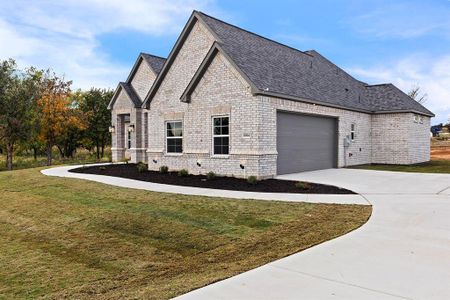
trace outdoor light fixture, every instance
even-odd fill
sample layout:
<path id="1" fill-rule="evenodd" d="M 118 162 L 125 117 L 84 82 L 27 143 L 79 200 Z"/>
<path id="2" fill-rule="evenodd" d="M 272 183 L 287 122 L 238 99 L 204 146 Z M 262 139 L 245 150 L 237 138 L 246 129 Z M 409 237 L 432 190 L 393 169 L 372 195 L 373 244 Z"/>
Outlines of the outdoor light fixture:
<path id="1" fill-rule="evenodd" d="M 109 126 L 109 131 L 110 133 L 114 133 L 115 131 L 115 126 Z"/>
<path id="2" fill-rule="evenodd" d="M 155 159 L 151 160 L 154 162 L 152 163 L 157 163 L 157 160 Z"/>
<path id="3" fill-rule="evenodd" d="M 133 124 L 129 125 L 128 130 L 130 132 L 134 132 L 135 128 L 135 126 L 136 125 Z"/>
<path id="4" fill-rule="evenodd" d="M 240 168 L 243 169 L 245 169 L 245 166 L 242 164 L 240 164 Z"/>
<path id="5" fill-rule="evenodd" d="M 200 161 L 197 161 L 196 163 L 198 167 L 201 167 L 201 165 Z"/>

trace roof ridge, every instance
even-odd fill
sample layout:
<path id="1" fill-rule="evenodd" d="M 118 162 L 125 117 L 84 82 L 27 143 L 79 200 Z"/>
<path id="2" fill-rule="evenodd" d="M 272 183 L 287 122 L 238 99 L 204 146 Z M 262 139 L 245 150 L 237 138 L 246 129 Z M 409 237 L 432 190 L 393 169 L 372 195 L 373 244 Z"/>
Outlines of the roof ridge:
<path id="1" fill-rule="evenodd" d="M 396 86 L 392 83 L 378 83 L 376 84 L 366 84 L 366 87 L 371 87 L 380 86 L 387 85 L 391 85 Z"/>
<path id="2" fill-rule="evenodd" d="M 150 56 L 161 59 L 167 60 L 167 58 L 160 56 L 148 53 L 142 52 L 140 52 L 140 55 L 145 55 Z"/>
<path id="3" fill-rule="evenodd" d="M 197 13 L 205 16 L 222 23 L 240 30 L 246 32 L 250 34 L 268 41 L 295 51 L 308 56 L 310 57 L 313 56 L 309 54 L 304 51 L 297 49 L 293 47 L 274 40 L 261 35 L 248 30 L 242 28 L 238 26 L 219 19 L 200 11 L 195 10 L 193 11 Z"/>

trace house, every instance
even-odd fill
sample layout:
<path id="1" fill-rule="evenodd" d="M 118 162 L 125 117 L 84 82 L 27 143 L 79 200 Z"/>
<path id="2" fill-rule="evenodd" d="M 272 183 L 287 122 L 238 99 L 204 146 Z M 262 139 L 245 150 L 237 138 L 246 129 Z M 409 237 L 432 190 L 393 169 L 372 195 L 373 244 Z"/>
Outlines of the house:
<path id="1" fill-rule="evenodd" d="M 120 83 L 109 105 L 112 115 L 112 149 L 113 161 L 120 161 L 127 157 L 133 162 L 146 161 L 150 170 L 157 170 L 164 165 L 173 170 L 187 169 L 194 174 L 213 172 L 217 174 L 245 177 L 253 175 L 264 179 L 280 174 L 372 163 L 397 164 L 411 164 L 428 161 L 430 157 L 430 118 L 435 115 L 392 84 L 369 85 L 354 78 L 315 51 L 300 51 L 224 22 L 194 10 L 167 59 L 145 54 L 140 54 L 126 81 Z"/>

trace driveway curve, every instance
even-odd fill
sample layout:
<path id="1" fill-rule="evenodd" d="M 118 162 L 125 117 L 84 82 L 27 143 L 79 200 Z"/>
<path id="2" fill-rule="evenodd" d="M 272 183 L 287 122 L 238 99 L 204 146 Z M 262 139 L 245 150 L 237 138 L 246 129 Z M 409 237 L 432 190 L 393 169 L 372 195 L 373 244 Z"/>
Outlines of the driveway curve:
<path id="1" fill-rule="evenodd" d="M 183 295 L 176 299 L 359 299 L 450 299 L 450 175 L 442 174 L 425 174 L 343 169 L 324 170 L 279 176 L 280 179 L 304 180 L 340 186 L 358 192 L 373 205 L 373 214 L 367 223 L 359 229 L 343 236 L 263 266 Z"/>
<path id="2" fill-rule="evenodd" d="M 65 177 L 89 180 L 111 185 L 129 188 L 148 190 L 149 191 L 181 194 L 203 196 L 243 199 L 272 200 L 295 202 L 326 203 L 347 204 L 353 204 L 370 205 L 365 198 L 357 194 L 352 194 L 348 195 L 342 194 L 335 195 L 331 194 L 310 194 L 278 193 L 270 193 L 252 192 L 225 190 L 214 189 L 172 185 L 155 183 L 117 177 L 89 174 L 68 172 L 72 169 L 81 167 L 84 165 L 73 165 L 71 166 L 62 166 L 45 169 L 41 171 L 42 174 L 50 176 Z M 104 163 L 98 165 L 108 165 Z"/>

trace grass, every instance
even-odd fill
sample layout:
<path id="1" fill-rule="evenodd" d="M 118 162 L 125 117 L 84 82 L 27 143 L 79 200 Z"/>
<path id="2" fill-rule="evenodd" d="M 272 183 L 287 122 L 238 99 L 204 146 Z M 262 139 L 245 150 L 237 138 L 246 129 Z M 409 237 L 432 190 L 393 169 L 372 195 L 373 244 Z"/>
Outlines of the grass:
<path id="1" fill-rule="evenodd" d="M 114 187 L 81 180 L 42 176 L 37 169 L 0 172 L 0 298 L 67 298 L 86 299 L 94 297 L 111 299 L 128 298 L 169 298 L 256 267 L 351 231 L 366 222 L 371 213 L 371 206 L 271 202 L 267 201 L 235 200 L 158 193 Z"/>
<path id="2" fill-rule="evenodd" d="M 409 172 L 430 173 L 450 173 L 450 160 L 434 160 L 424 163 L 417 164 L 411 165 L 387 165 L 383 164 L 363 165 L 349 167 L 349 168 L 358 169 L 376 170 L 389 171 Z"/>
<path id="3" fill-rule="evenodd" d="M 74 156 L 74 158 L 62 158 L 57 150 L 53 151 L 53 165 L 68 164 L 75 164 L 90 163 L 99 162 L 96 158 L 95 154 L 91 153 L 86 150 L 80 149 Z M 33 155 L 27 154 L 20 155 L 13 155 L 13 166 L 14 170 L 41 167 L 46 166 L 47 160 L 46 156 L 41 155 L 34 159 Z M 0 171 L 4 171 L 7 170 L 6 165 L 6 154 L 0 154 Z M 104 158 L 100 160 L 106 162 L 110 161 L 111 154 L 109 149 L 106 150 Z"/>

